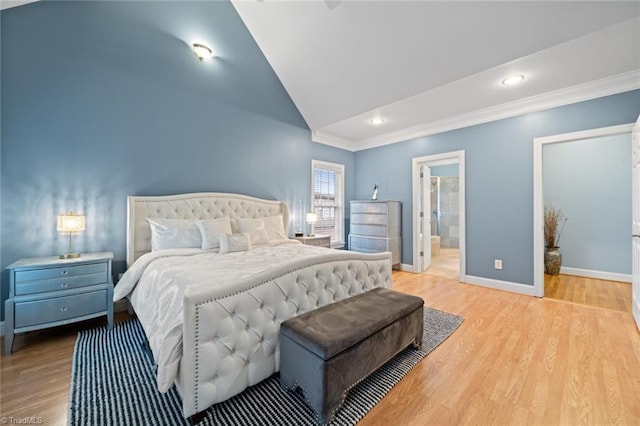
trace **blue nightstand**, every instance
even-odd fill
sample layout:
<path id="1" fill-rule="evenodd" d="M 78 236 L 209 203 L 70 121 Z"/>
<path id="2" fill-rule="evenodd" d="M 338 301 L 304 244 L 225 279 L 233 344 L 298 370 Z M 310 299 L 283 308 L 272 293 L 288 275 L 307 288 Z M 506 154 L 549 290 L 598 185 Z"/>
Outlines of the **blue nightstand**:
<path id="1" fill-rule="evenodd" d="M 112 262 L 113 254 L 109 252 L 85 254 L 73 259 L 61 259 L 57 257 L 49 257 L 21 259 L 8 266 L 10 281 L 10 292 L 5 304 L 5 355 L 11 355 L 14 334 L 71 323 L 107 315 L 109 329 L 113 326 L 113 299 Z"/>

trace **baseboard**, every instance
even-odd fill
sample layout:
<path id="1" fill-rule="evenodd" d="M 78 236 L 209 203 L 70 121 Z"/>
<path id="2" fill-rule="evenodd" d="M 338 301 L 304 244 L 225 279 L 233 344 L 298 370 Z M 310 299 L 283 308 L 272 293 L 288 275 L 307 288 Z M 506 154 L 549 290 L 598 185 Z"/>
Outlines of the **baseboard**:
<path id="1" fill-rule="evenodd" d="M 466 278 L 466 283 L 494 289 L 506 291 L 525 295 L 534 296 L 534 286 L 524 284 L 491 279 L 467 275 Z"/>
<path id="2" fill-rule="evenodd" d="M 632 283 L 632 276 L 629 274 L 625 274 L 608 272 L 592 270 L 576 268 L 568 267 L 561 267 L 560 273 L 563 274 L 604 280 L 625 282 Z"/>
<path id="3" fill-rule="evenodd" d="M 634 294 L 633 299 L 633 304 L 632 302 L 633 308 L 633 315 L 638 329 L 640 332 L 640 301 Z"/>
<path id="4" fill-rule="evenodd" d="M 400 264 L 400 270 L 402 271 L 415 273 L 414 265 L 410 264 L 402 264 L 404 263 Z"/>

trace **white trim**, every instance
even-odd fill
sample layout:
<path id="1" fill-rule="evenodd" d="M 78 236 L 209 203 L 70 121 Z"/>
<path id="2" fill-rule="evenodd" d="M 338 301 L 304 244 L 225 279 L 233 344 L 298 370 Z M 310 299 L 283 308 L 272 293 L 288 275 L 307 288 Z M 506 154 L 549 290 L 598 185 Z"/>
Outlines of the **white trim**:
<path id="1" fill-rule="evenodd" d="M 356 143 L 353 141 L 335 136 L 321 131 L 313 130 L 311 133 L 312 141 L 315 142 L 342 149 L 353 152 L 358 150 Z"/>
<path id="2" fill-rule="evenodd" d="M 634 70 L 628 72 L 518 100 L 486 108 L 428 123 L 424 123 L 394 132 L 371 138 L 354 141 L 344 139 L 318 131 L 313 131 L 312 136 L 314 141 L 351 151 L 358 151 L 400 142 L 457 129 L 513 117 L 525 114 L 630 91 L 640 88 L 640 70 Z"/>
<path id="3" fill-rule="evenodd" d="M 592 270 L 568 267 L 562 266 L 559 273 L 563 274 L 597 279 L 612 281 L 616 281 L 628 283 L 632 283 L 632 278 L 631 274 L 626 274 Z"/>
<path id="4" fill-rule="evenodd" d="M 314 197 L 315 188 L 314 175 L 314 171 L 317 169 L 332 171 L 339 175 L 340 178 L 336 185 L 339 192 L 339 205 L 338 212 L 339 216 L 337 219 L 341 224 L 340 228 L 341 232 L 341 240 L 333 240 L 331 243 L 332 248 L 341 246 L 342 247 L 346 247 L 346 239 L 345 218 L 346 214 L 345 193 L 345 166 L 342 164 L 312 159 L 311 164 L 311 190 L 310 194 L 311 210 L 313 212 L 315 208 Z"/>
<path id="5" fill-rule="evenodd" d="M 535 140 L 542 144 L 567 142 L 586 139 L 617 135 L 619 134 L 630 133 L 633 128 L 634 124 L 625 124 L 600 128 L 586 130 L 569 133 L 536 138 Z"/>
<path id="6" fill-rule="evenodd" d="M 559 143 L 605 136 L 611 136 L 626 133 L 630 133 L 635 124 L 620 125 L 562 134 L 543 137 L 535 138 L 533 142 L 533 170 L 534 174 L 533 185 L 533 228 L 534 282 L 535 296 L 540 297 L 544 297 L 544 228 L 543 224 L 544 208 L 543 183 L 543 145 L 548 144 Z"/>
<path id="7" fill-rule="evenodd" d="M 401 263 L 400 266 L 400 270 L 405 272 L 409 272 L 416 273 L 415 268 L 413 264 L 407 264 Z"/>
<path id="8" fill-rule="evenodd" d="M 467 284 L 471 284 L 494 289 L 499 290 L 531 296 L 534 296 L 534 286 L 518 283 L 511 282 L 485 278 L 474 276 L 467 276 Z"/>
<path id="9" fill-rule="evenodd" d="M 0 321 L 0 336 L 4 336 L 5 334 L 5 321 Z"/>
<path id="10" fill-rule="evenodd" d="M 421 272 L 421 263 L 419 257 L 419 245 L 417 229 L 419 229 L 420 211 L 419 207 L 420 201 L 420 165 L 425 163 L 431 166 L 435 166 L 449 164 L 458 164 L 459 192 L 459 247 L 460 253 L 459 276 L 459 282 L 466 282 L 466 207 L 465 203 L 466 197 L 465 166 L 465 150 L 451 152 L 413 158 L 412 161 L 412 187 L 413 217 L 413 233 L 412 237 L 413 247 L 413 259 L 414 271 L 417 273 Z"/>
<path id="11" fill-rule="evenodd" d="M 636 298 L 635 294 L 633 297 L 633 301 L 632 305 L 633 314 L 636 324 L 636 325 L 640 324 L 640 300 Z"/>

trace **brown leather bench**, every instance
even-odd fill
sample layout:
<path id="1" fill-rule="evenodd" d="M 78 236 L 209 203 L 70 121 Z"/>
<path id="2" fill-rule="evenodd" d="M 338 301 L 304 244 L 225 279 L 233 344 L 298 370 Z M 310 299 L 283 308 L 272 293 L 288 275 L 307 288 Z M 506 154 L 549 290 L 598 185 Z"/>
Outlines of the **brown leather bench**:
<path id="1" fill-rule="evenodd" d="M 423 330 L 423 299 L 384 288 L 377 288 L 290 319 L 281 324 L 280 337 L 280 383 L 283 388 L 291 390 L 300 388 L 309 404 L 315 411 L 321 424 L 329 423 L 341 405 L 350 389 L 412 343 L 416 347 L 421 347 Z"/>

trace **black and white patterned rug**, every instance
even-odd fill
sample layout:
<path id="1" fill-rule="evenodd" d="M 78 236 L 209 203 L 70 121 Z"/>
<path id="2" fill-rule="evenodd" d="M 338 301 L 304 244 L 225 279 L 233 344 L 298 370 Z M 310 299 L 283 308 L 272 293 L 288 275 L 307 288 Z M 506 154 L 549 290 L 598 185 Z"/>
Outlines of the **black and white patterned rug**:
<path id="1" fill-rule="evenodd" d="M 105 327 L 80 332 L 74 351 L 68 418 L 68 425 L 190 425 L 183 417 L 181 409 L 181 399 L 175 387 L 163 395 L 157 391 L 154 362 L 148 348 L 143 330 L 137 318 L 115 325 L 111 332 Z M 331 425 L 354 425 L 390 391 L 415 365 L 453 333 L 463 321 L 462 317 L 425 307 L 423 347 L 420 351 L 411 347 L 403 351 L 350 391 L 343 406 L 334 417 Z M 280 389 L 278 375 L 276 374 L 257 385 L 251 387 L 235 397 L 209 408 L 201 425 L 315 425 L 313 412 L 296 392 L 286 392 Z"/>

